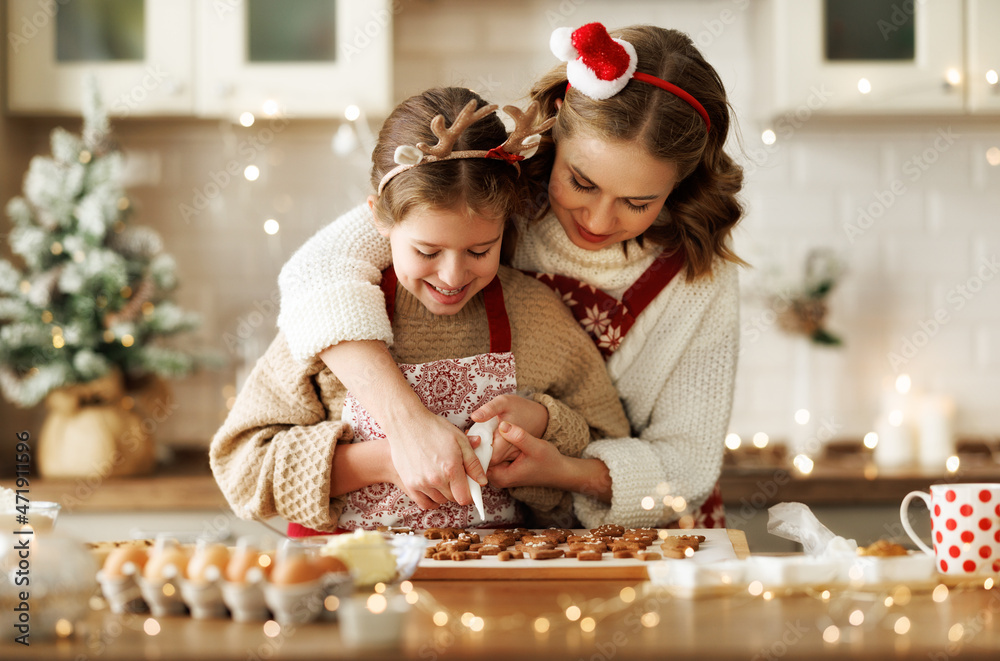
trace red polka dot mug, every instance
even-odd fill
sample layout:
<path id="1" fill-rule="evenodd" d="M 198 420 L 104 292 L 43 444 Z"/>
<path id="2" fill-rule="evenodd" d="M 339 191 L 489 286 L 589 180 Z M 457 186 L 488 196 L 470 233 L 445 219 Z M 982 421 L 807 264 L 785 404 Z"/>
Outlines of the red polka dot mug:
<path id="1" fill-rule="evenodd" d="M 907 533 L 920 549 L 934 557 L 938 571 L 944 574 L 959 575 L 993 573 L 1000 572 L 1000 483 L 969 483 L 931 485 L 931 494 L 919 491 L 910 492 L 902 501 L 900 511 L 901 522 Z M 930 509 L 933 550 L 921 541 L 911 526 L 907 512 L 909 504 L 915 498 L 921 498 Z"/>

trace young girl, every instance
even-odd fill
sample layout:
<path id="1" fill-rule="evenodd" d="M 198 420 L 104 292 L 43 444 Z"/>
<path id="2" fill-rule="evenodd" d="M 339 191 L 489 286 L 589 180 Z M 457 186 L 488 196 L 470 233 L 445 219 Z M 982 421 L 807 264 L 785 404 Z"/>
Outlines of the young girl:
<path id="1" fill-rule="evenodd" d="M 732 401 L 738 346 L 738 259 L 729 246 L 731 230 L 743 213 L 737 198 L 743 172 L 723 150 L 729 127 L 729 107 L 721 80 L 684 33 L 650 26 L 635 26 L 608 33 L 596 22 L 576 30 L 560 28 L 550 41 L 554 53 L 569 64 L 556 67 L 536 84 L 531 96 L 556 123 L 526 170 L 541 202 L 519 243 L 512 265 L 536 273 L 556 290 L 607 358 L 606 367 L 625 406 L 633 434 L 591 443 L 580 458 L 552 465 L 553 453 L 529 431 L 513 424 L 503 436 L 522 452 L 511 462 L 490 469 L 490 483 L 499 486 L 560 484 L 574 492 L 575 513 L 587 528 L 608 522 L 634 526 L 722 526 L 724 518 L 717 486 Z M 352 376 L 360 366 L 386 363 L 384 343 L 393 339 L 373 293 L 373 274 L 386 263 L 386 247 L 349 213 L 317 234 L 288 263 L 281 273 L 282 307 L 278 321 L 297 359 L 319 356 L 368 403 L 385 390 L 390 370 L 375 366 L 377 389 Z M 408 422 L 428 415 L 405 396 L 394 411 L 384 407 L 376 416 L 388 433 L 402 482 L 413 490 L 447 494 L 450 486 L 460 486 L 447 469 L 462 463 L 462 434 L 439 424 L 417 444 L 396 450 Z M 485 406 L 475 417 L 506 414 L 500 402 Z M 449 451 L 449 462 L 442 468 L 433 462 Z"/>
<path id="2" fill-rule="evenodd" d="M 372 182 L 377 192 L 358 213 L 387 241 L 393 265 L 381 275 L 379 312 L 390 317 L 395 340 L 392 352 L 396 372 L 431 411 L 463 429 L 471 424 L 471 412 L 489 401 L 499 402 L 506 414 L 572 459 L 594 438 L 627 433 L 628 423 L 596 349 L 550 289 L 521 273 L 499 265 L 503 231 L 523 195 L 518 161 L 530 147 L 533 115 L 508 107 L 518 124 L 509 138 L 501 120 L 483 100 L 467 89 L 449 88 L 429 91 L 403 102 L 384 123 L 373 156 Z M 511 497 L 524 501 L 545 522 L 557 521 L 572 509 L 568 493 L 548 488 L 483 489 L 485 519 L 469 506 L 452 502 L 436 510 L 423 507 L 400 490 L 385 436 L 370 413 L 318 359 L 302 364 L 293 359 L 286 336 L 280 332 L 247 380 L 210 450 L 211 469 L 232 507 L 239 515 L 287 518 L 292 536 L 381 525 L 418 527 L 519 525 L 523 518 Z M 499 461 L 512 456 L 516 451 L 500 439 L 493 449 Z M 418 443 L 422 429 L 413 427 L 405 443 Z M 522 398 L 515 391 L 534 393 Z"/>

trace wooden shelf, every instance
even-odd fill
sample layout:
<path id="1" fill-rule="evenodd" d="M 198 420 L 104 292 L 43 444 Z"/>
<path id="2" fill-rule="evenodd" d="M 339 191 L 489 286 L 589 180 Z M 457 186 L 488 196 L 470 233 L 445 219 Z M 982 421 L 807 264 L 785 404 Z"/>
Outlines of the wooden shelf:
<path id="1" fill-rule="evenodd" d="M 915 490 L 927 490 L 931 484 L 969 482 L 1000 482 L 1000 464 L 995 461 L 991 449 L 981 444 L 959 445 L 960 468 L 953 474 L 946 470 L 911 467 L 880 469 L 873 463 L 870 451 L 863 450 L 859 444 L 844 443 L 829 446 L 824 456 L 816 460 L 812 472 L 804 474 L 794 468 L 781 451 L 756 452 L 752 451 L 727 452 L 721 480 L 721 490 L 726 504 L 751 505 L 758 509 L 780 502 L 801 502 L 811 506 L 841 506 L 899 504 L 906 494 Z"/>

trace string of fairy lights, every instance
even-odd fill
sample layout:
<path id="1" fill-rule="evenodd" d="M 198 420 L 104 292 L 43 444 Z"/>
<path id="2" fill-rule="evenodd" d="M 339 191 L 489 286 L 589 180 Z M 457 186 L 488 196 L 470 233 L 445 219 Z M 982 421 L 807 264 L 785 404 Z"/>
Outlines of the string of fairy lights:
<path id="1" fill-rule="evenodd" d="M 621 616 L 631 611 L 644 629 L 654 629 L 673 616 L 668 605 L 688 600 L 671 589 L 648 582 L 622 587 L 614 597 L 583 599 L 564 592 L 555 595 L 555 608 L 530 614 L 523 611 L 502 613 L 451 608 L 435 597 L 430 589 L 418 587 L 411 581 L 403 581 L 397 585 L 376 584 L 370 592 L 359 594 L 374 617 L 386 611 L 391 601 L 401 599 L 433 624 L 429 630 L 430 642 L 453 644 L 467 637 L 471 642 L 484 632 L 495 633 L 531 632 L 538 638 L 575 632 L 585 636 L 598 634 L 601 627 L 621 628 Z M 915 586 L 904 585 L 863 587 L 767 589 L 760 581 L 754 581 L 745 588 L 735 588 L 723 598 L 705 597 L 700 603 L 716 601 L 721 609 L 768 602 L 785 597 L 807 597 L 825 604 L 824 613 L 813 623 L 827 645 L 847 644 L 861 640 L 866 633 L 879 629 L 891 629 L 904 648 L 915 625 L 905 608 L 915 601 L 928 599 L 938 606 L 946 606 L 953 594 L 973 590 L 993 591 L 996 586 L 994 577 L 981 579 L 958 579 Z M 126 614 L 110 625 L 78 628 L 65 619 L 56 624 L 56 633 L 59 639 L 81 634 L 88 645 L 107 644 L 105 638 L 119 636 L 126 628 L 154 638 L 163 632 L 163 619 L 144 614 Z M 946 630 L 947 643 L 957 645 L 974 633 L 975 623 L 956 611 L 938 610 L 942 617 L 955 619 Z M 267 620 L 259 625 L 267 640 L 293 635 L 298 628 Z M 342 605 L 340 598 L 329 596 L 323 604 L 327 611 L 337 611 Z M 89 602 L 93 610 L 106 609 L 105 600 L 96 596 Z"/>

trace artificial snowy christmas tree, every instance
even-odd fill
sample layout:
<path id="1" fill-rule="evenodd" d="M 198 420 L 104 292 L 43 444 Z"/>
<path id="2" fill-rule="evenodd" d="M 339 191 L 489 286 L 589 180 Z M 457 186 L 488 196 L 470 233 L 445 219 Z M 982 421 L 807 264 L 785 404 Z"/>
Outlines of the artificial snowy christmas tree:
<path id="1" fill-rule="evenodd" d="M 23 271 L 7 260 L 0 260 L 0 387 L 5 397 L 21 407 L 33 406 L 56 389 L 108 378 L 128 385 L 155 377 L 178 377 L 189 373 L 205 361 L 198 355 L 165 345 L 163 339 L 198 327 L 198 316 L 182 310 L 167 297 L 177 284 L 174 259 L 162 252 L 162 241 L 154 230 L 127 224 L 131 205 L 121 185 L 123 157 L 110 138 L 108 120 L 93 84 L 85 94 L 83 136 L 78 136 L 57 127 L 51 134 L 52 157 L 33 157 L 24 184 L 23 197 L 14 197 L 5 209 L 13 224 L 8 237 L 12 251 L 24 261 Z M 122 407 L 117 400 L 101 404 L 129 410 L 128 398 Z M 121 398 L 122 389 L 97 389 Z"/>

